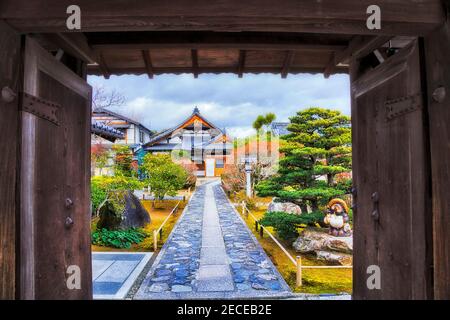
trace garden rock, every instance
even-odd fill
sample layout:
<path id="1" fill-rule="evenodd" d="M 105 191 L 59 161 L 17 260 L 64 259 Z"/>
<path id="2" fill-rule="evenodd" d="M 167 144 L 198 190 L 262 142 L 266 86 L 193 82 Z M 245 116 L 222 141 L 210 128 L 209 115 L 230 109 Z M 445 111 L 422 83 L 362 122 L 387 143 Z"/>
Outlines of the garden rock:
<path id="1" fill-rule="evenodd" d="M 351 266 L 352 264 L 352 256 L 348 254 L 325 251 L 316 251 L 316 256 L 318 260 L 326 261 L 328 265 L 329 264 L 336 265 Z"/>
<path id="2" fill-rule="evenodd" d="M 346 253 L 352 254 L 353 250 L 353 236 L 345 237 L 336 237 L 329 235 L 326 231 L 306 229 L 302 233 L 296 240 L 293 244 L 295 250 L 300 253 L 310 253 L 320 251 L 328 251 Z"/>
<path id="3" fill-rule="evenodd" d="M 151 222 L 150 216 L 146 209 L 142 205 L 140 201 L 131 191 L 123 193 L 120 200 L 110 200 L 103 205 L 100 210 L 99 213 L 100 218 L 97 224 L 97 229 L 104 229 L 112 230 L 144 227 L 146 225 Z M 118 212 L 119 210 L 123 212 Z"/>
<path id="4" fill-rule="evenodd" d="M 277 202 L 276 198 L 275 197 L 269 205 L 267 211 L 272 212 L 287 212 L 285 213 L 300 215 L 302 212 L 301 208 L 297 205 L 293 203 L 289 202 Z"/>

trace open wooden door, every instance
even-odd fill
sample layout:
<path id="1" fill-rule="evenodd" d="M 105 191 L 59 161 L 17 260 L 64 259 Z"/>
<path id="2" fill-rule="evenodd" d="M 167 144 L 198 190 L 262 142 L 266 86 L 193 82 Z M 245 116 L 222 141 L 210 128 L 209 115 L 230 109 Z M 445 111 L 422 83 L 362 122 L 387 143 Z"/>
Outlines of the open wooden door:
<path id="1" fill-rule="evenodd" d="M 364 67 L 361 62 L 355 61 L 351 65 L 353 148 L 353 170 L 355 194 L 354 230 L 354 299 L 426 299 L 432 297 L 432 219 L 427 118 L 422 81 L 419 42 L 414 40 L 412 43 L 373 69 L 363 72 Z M 381 289 L 368 286 L 366 281 L 372 273 L 368 267 L 372 265 L 378 266 L 380 270 Z"/>
<path id="2" fill-rule="evenodd" d="M 83 80 L 44 50 L 33 39 L 27 38 L 25 46 L 24 93 L 21 97 L 22 119 L 20 236 L 20 297 L 24 299 L 91 299 L 92 292 L 90 234 L 90 136 L 91 98 L 91 87 Z"/>

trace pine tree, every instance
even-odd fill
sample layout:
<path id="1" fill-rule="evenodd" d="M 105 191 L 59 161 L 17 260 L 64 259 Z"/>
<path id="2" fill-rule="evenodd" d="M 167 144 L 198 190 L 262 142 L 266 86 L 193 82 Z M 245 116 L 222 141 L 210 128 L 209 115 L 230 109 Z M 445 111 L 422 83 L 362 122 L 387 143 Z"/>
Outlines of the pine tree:
<path id="1" fill-rule="evenodd" d="M 283 146 L 280 150 L 284 155 L 280 160 L 278 173 L 273 177 L 260 183 L 257 187 L 258 194 L 262 196 L 277 196 L 283 201 L 293 202 L 301 206 L 303 212 L 307 212 L 307 205 L 314 211 L 319 210 L 319 205 L 323 205 L 332 198 L 348 193 L 350 181 L 335 180 L 336 174 L 351 171 L 351 136 L 350 117 L 343 115 L 339 111 L 317 108 L 309 108 L 309 109 L 297 112 L 295 116 L 291 117 L 288 129 L 291 133 L 283 137 L 284 141 Z"/>

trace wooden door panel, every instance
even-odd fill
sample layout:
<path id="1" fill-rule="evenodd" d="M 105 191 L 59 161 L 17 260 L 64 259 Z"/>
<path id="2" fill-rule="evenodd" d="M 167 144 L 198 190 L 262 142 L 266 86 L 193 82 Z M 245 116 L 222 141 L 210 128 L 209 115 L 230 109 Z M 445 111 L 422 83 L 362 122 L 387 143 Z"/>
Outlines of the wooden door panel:
<path id="1" fill-rule="evenodd" d="M 91 88 L 80 78 L 67 69 L 31 40 L 27 39 L 26 49 L 25 92 L 59 105 L 57 113 L 59 125 L 37 116 L 24 112 L 24 121 L 30 129 L 25 131 L 22 139 L 25 150 L 30 149 L 24 156 L 23 163 L 33 163 L 24 172 L 27 195 L 27 205 L 23 207 L 21 214 L 27 222 L 22 230 L 23 272 L 22 298 L 35 299 L 92 299 L 92 285 L 90 235 L 90 122 L 91 110 L 90 106 Z M 68 267 L 74 265 L 80 267 L 81 289 L 72 289 L 67 286 Z"/>
<path id="2" fill-rule="evenodd" d="M 381 65 L 358 78 L 352 85 L 353 102 L 352 113 L 354 127 L 354 161 L 357 165 L 354 175 L 354 183 L 356 191 L 354 279 L 354 298 L 382 299 L 421 299 L 429 297 L 431 293 L 431 267 L 429 251 L 431 223 L 428 154 L 420 73 L 419 43 L 415 42 Z M 381 271 L 381 289 L 369 290 L 366 285 L 367 269 L 371 265 L 378 265 Z M 389 109 L 390 105 L 400 113 L 393 117 Z M 405 105 L 413 110 L 404 109 Z"/>

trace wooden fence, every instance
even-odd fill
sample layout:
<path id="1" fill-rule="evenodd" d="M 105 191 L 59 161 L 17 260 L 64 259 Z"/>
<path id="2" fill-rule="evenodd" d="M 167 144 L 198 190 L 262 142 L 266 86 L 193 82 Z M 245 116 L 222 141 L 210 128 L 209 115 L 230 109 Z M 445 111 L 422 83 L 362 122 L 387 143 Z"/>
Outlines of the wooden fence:
<path id="1" fill-rule="evenodd" d="M 163 231 L 163 227 L 169 219 L 174 213 L 177 213 L 179 205 L 180 205 L 181 201 L 179 201 L 166 218 L 160 226 L 159 228 L 153 231 L 153 242 L 154 252 L 158 251 L 157 250 L 158 244 L 158 233 L 161 241 L 162 239 Z"/>
<path id="2" fill-rule="evenodd" d="M 296 287 L 302 287 L 302 270 L 305 269 L 352 269 L 354 266 L 306 266 L 302 265 L 302 257 L 297 255 L 295 259 L 284 247 L 272 234 L 271 232 L 260 223 L 259 219 L 256 218 L 247 207 L 243 200 L 241 204 L 242 211 L 242 215 L 247 218 L 250 216 L 255 222 L 255 231 L 259 233 L 260 237 L 263 237 L 265 231 L 269 236 L 277 245 L 289 259 L 293 264 L 296 268 Z"/>

